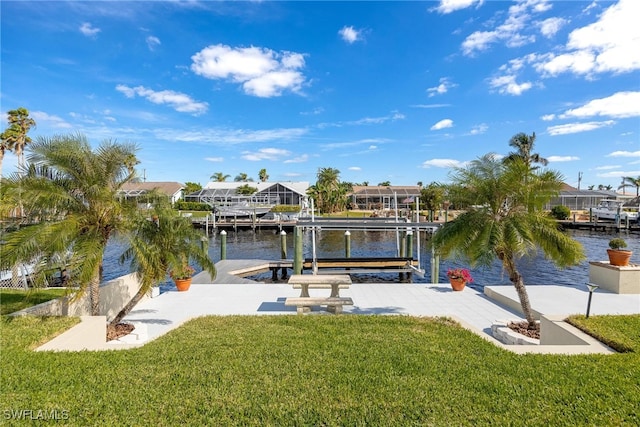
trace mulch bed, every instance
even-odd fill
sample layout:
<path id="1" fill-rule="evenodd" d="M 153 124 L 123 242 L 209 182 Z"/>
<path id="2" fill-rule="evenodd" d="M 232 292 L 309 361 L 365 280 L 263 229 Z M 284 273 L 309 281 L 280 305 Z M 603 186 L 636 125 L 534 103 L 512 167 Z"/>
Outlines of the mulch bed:
<path id="1" fill-rule="evenodd" d="M 115 325 L 107 325 L 107 341 L 115 340 L 130 333 L 135 329 L 134 325 L 125 323 L 119 323 Z"/>
<path id="2" fill-rule="evenodd" d="M 540 323 L 536 323 L 536 329 L 529 329 L 529 325 L 527 321 L 522 321 L 520 322 L 510 322 L 507 326 L 512 330 L 527 337 L 536 339 L 540 339 Z"/>

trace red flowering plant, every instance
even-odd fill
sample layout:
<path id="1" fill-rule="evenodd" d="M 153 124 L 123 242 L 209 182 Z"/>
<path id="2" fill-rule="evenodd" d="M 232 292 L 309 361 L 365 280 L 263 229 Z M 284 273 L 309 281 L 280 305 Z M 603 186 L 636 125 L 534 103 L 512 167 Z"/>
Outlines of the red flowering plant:
<path id="1" fill-rule="evenodd" d="M 183 280 L 192 277 L 195 272 L 194 268 L 188 264 L 184 264 L 176 268 L 171 269 L 169 272 L 170 277 L 175 280 Z"/>
<path id="2" fill-rule="evenodd" d="M 448 269 L 447 274 L 447 276 L 451 279 L 460 279 L 464 280 L 465 283 L 471 283 L 474 281 L 471 275 L 469 270 L 464 268 L 455 268 L 453 269 Z"/>

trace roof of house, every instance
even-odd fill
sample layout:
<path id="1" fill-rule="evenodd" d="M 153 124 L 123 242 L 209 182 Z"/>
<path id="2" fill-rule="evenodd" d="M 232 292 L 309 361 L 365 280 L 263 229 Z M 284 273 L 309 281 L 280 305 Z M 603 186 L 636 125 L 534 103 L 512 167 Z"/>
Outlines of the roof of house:
<path id="1" fill-rule="evenodd" d="M 393 196 L 394 194 L 400 197 L 420 194 L 420 186 L 353 186 L 351 194 L 358 196 Z"/>
<path id="2" fill-rule="evenodd" d="M 238 181 L 230 182 L 217 182 L 213 181 L 206 184 L 203 189 L 206 190 L 210 189 L 213 190 L 234 190 L 239 187 L 245 185 L 256 188 L 258 192 L 260 192 L 277 185 L 280 185 L 300 194 L 304 195 L 309 187 L 309 182 L 303 181 L 289 181 L 267 182 L 236 182 Z"/>
<path id="3" fill-rule="evenodd" d="M 152 190 L 156 190 L 169 196 L 173 196 L 185 187 L 184 185 L 178 182 L 128 182 L 121 187 L 121 191 L 128 195 L 133 196 L 145 193 Z"/>

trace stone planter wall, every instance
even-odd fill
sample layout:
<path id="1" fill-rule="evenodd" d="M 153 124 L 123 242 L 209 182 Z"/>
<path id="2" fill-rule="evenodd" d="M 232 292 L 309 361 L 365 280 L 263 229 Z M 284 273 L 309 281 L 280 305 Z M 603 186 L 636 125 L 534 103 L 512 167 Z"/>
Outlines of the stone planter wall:
<path id="1" fill-rule="evenodd" d="M 634 264 L 627 266 L 614 266 L 606 261 L 589 262 L 589 282 L 598 286 L 602 289 L 619 294 L 640 294 L 640 265 Z"/>
<path id="2" fill-rule="evenodd" d="M 140 286 L 135 273 L 133 273 L 115 279 L 105 283 L 100 286 L 100 295 L 99 308 L 100 314 L 106 317 L 110 321 L 133 297 L 137 292 Z M 88 292 L 80 299 L 73 302 L 73 296 L 68 296 L 49 301 L 14 313 L 11 315 L 60 316 L 91 316 L 91 311 Z"/>

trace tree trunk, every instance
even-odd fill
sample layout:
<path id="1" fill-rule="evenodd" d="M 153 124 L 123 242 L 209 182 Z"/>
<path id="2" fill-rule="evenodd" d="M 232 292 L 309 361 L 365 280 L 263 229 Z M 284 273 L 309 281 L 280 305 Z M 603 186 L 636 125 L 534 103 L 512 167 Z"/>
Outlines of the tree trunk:
<path id="1" fill-rule="evenodd" d="M 529 325 L 528 324 L 529 329 L 535 329 L 536 323 L 524 282 L 521 275 L 517 269 L 514 260 L 509 256 L 505 255 L 503 259 L 503 265 L 509 274 L 510 280 L 513 284 L 517 292 L 523 313 Z"/>
<path id="2" fill-rule="evenodd" d="M 115 325 L 121 322 L 121 321 L 138 303 L 145 295 L 149 290 L 144 288 L 146 287 L 141 287 L 131 300 L 126 304 L 110 323 L 110 325 Z"/>
<path id="3" fill-rule="evenodd" d="M 100 315 L 99 306 L 100 282 L 101 284 L 100 268 L 98 267 L 95 271 L 91 280 L 89 284 L 89 296 L 91 308 L 91 315 L 96 316 Z"/>

